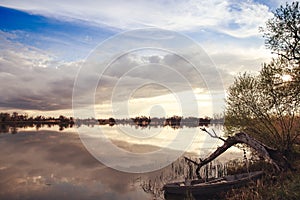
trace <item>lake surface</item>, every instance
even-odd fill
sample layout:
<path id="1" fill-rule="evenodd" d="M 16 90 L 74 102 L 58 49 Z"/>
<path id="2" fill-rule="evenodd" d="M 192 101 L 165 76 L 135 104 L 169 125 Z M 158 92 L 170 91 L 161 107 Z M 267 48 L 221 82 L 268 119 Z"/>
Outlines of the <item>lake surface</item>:
<path id="1" fill-rule="evenodd" d="M 163 184 L 170 181 L 183 180 L 188 177 L 193 178 L 193 166 L 185 162 L 181 155 L 186 155 L 192 158 L 205 157 L 223 143 L 215 139 L 211 138 L 197 127 L 191 128 L 174 129 L 170 127 L 143 128 L 131 126 L 91 126 L 81 125 L 63 129 L 57 126 L 43 126 L 38 128 L 34 127 L 19 128 L 13 127 L 6 128 L 0 135 L 0 199 L 130 199 L 164 199 L 162 188 Z M 220 157 L 214 164 L 222 167 L 217 168 L 221 170 L 227 160 L 243 157 L 243 152 L 234 148 Z M 126 157 L 127 154 L 118 154 L 105 148 L 104 140 L 108 141 L 122 152 L 137 156 L 137 160 L 132 160 L 132 157 Z M 213 128 L 218 134 L 222 134 L 222 126 L 208 127 Z M 85 138 L 93 144 L 87 147 L 81 141 Z M 181 148 L 182 140 L 187 137 L 187 147 Z M 165 154 L 180 155 L 177 159 Z M 216 170 L 210 174 L 212 176 L 219 176 Z M 96 148 L 95 152 L 91 152 L 91 148 Z M 160 155 L 155 158 L 148 155 Z M 151 167 L 158 168 L 151 172 Z M 168 151 L 159 151 L 162 149 L 168 149 Z M 107 163 L 112 166 L 107 168 Z M 123 172 L 127 170 L 132 172 Z"/>

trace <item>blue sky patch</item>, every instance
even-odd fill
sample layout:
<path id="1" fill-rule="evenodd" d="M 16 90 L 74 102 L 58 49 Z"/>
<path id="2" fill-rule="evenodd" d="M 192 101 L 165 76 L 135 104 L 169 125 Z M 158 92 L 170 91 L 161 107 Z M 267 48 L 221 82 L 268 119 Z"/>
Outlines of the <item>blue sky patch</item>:
<path id="1" fill-rule="evenodd" d="M 81 21 L 63 21 L 38 15 L 34 15 L 29 13 L 4 7 L 0 7 L 0 29 L 5 32 L 9 32 L 14 33 L 17 37 L 10 40 L 49 51 L 57 57 L 66 60 L 71 60 L 83 58 L 87 55 L 89 51 L 95 47 L 98 43 L 117 33 L 110 29 L 93 26 Z"/>

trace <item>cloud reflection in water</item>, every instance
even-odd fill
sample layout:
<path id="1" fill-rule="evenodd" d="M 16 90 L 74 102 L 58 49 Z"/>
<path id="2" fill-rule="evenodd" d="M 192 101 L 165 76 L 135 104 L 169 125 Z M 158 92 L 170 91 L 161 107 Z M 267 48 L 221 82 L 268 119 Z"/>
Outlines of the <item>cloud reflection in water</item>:
<path id="1" fill-rule="evenodd" d="M 90 155 L 84 147 L 76 134 L 72 133 L 65 133 L 50 131 L 41 131 L 39 132 L 20 132 L 16 135 L 2 134 L 0 142 L 1 149 L 0 164 L 0 199 L 60 199 L 64 198 L 73 199 L 145 199 L 149 198 L 148 194 L 144 193 L 140 188 L 133 188 L 130 184 L 136 175 L 116 171 L 104 166 Z"/>

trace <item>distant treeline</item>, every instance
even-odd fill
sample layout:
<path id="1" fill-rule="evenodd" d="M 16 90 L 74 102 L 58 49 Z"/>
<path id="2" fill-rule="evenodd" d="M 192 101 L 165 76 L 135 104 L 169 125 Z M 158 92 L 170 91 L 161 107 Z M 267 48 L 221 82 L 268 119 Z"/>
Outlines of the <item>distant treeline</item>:
<path id="1" fill-rule="evenodd" d="M 186 127 L 190 127 L 207 126 L 210 124 L 223 124 L 224 119 L 221 115 L 217 115 L 213 118 L 205 117 L 204 118 L 190 117 L 185 118 L 181 116 L 163 117 L 160 118 L 156 117 L 152 117 L 140 116 L 132 118 L 122 119 L 109 118 L 103 119 L 97 119 L 93 118 L 89 119 L 76 119 L 76 120 L 72 117 L 68 117 L 61 115 L 57 118 L 53 117 L 46 117 L 41 115 L 34 117 L 30 116 L 30 117 L 26 114 L 19 114 L 16 112 L 11 113 L 0 113 L 0 132 L 4 133 L 9 132 L 16 133 L 18 128 L 35 127 L 38 129 L 44 126 L 49 126 L 58 125 L 60 130 L 71 127 L 75 124 L 79 127 L 79 126 L 84 125 L 92 126 L 97 125 L 107 125 L 111 126 L 118 125 L 127 125 L 139 127 L 143 128 L 146 127 L 162 127 L 169 126 L 175 129 Z"/>
<path id="2" fill-rule="evenodd" d="M 216 118 L 211 118 L 207 117 L 203 118 L 190 117 L 186 118 L 179 116 L 174 116 L 166 118 L 162 117 L 163 118 L 152 117 L 154 118 L 143 116 L 138 116 L 138 117 L 126 119 L 116 119 L 112 118 L 104 119 L 99 119 L 97 120 L 100 125 L 108 125 L 113 126 L 117 124 L 122 125 L 133 125 L 143 127 L 151 126 L 155 127 L 162 126 L 170 126 L 174 128 L 180 128 L 184 126 L 188 127 L 207 126 L 210 124 L 222 124 L 224 120 L 222 117 Z"/>
<path id="3" fill-rule="evenodd" d="M 58 125 L 59 127 L 60 132 L 66 128 L 74 127 L 73 126 L 75 123 L 73 117 L 66 117 L 62 115 L 56 118 L 54 117 L 37 116 L 35 117 L 30 116 L 30 117 L 26 114 L 19 114 L 16 112 L 11 113 L 13 114 L 7 113 L 0 113 L 0 133 L 9 133 L 9 132 L 13 134 L 17 133 L 19 128 L 29 128 L 29 127 L 38 129 L 45 126 L 50 127 Z"/>
<path id="4" fill-rule="evenodd" d="M 13 134 L 17 133 L 19 128 L 27 128 L 29 127 L 38 129 L 45 126 L 50 127 L 55 125 L 59 126 L 59 130 L 61 131 L 67 128 L 73 127 L 75 123 L 73 117 L 68 117 L 61 115 L 57 118 L 53 117 L 38 116 L 34 117 L 30 116 L 30 117 L 26 114 L 19 114 L 16 112 L 11 113 L 13 114 L 7 113 L 0 113 L 0 133 L 9 133 L 9 132 Z"/>
<path id="5" fill-rule="evenodd" d="M 9 124 L 28 123 L 39 124 L 37 123 L 48 124 L 73 124 L 75 123 L 73 117 L 66 117 L 62 115 L 61 115 L 57 118 L 52 117 L 38 116 L 34 117 L 30 116 L 30 117 L 26 114 L 19 114 L 16 112 L 11 113 L 13 114 L 7 113 L 0 113 L 0 123 L 5 124 Z"/>

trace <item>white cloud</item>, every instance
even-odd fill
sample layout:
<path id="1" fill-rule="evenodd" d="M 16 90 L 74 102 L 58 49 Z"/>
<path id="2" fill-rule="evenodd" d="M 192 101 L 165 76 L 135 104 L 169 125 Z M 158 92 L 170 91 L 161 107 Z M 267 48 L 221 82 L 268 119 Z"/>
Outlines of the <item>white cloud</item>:
<path id="1" fill-rule="evenodd" d="M 50 110 L 69 108 L 71 108 L 71 98 L 74 79 L 76 73 L 80 62 L 68 63 L 60 63 L 53 60 L 46 52 L 15 42 L 9 40 L 13 35 L 2 32 L 0 34 L 0 44 L 1 48 L 0 53 L 1 57 L 0 62 L 0 86 L 0 93 L 2 94 L 0 98 L 0 107 L 13 108 L 17 109 Z"/>
<path id="2" fill-rule="evenodd" d="M 229 35 L 236 37 L 241 37 L 254 36 L 259 34 L 258 29 L 260 26 L 264 26 L 266 20 L 272 17 L 272 15 L 270 12 L 268 7 L 264 5 L 259 4 L 248 1 L 245 2 L 241 1 L 241 3 L 237 3 L 236 5 L 231 6 L 231 8 L 229 8 L 229 17 L 225 20 L 229 23 L 224 29 L 222 28 L 221 32 L 223 32 Z"/>
<path id="3" fill-rule="evenodd" d="M 263 45 L 259 46 L 259 44 L 252 47 L 245 47 L 244 45 L 233 43 L 218 44 L 212 45 L 213 44 L 205 45 L 205 49 L 208 53 L 213 62 L 215 63 L 218 68 L 224 70 L 228 73 L 232 75 L 236 75 L 240 72 L 249 71 L 256 72 L 260 70 L 262 63 L 268 63 L 271 59 L 273 55 Z M 224 80 L 225 88 L 227 88 L 233 81 L 232 76 L 223 76 Z M 227 77 L 230 80 L 226 80 Z"/>
<path id="4" fill-rule="evenodd" d="M 169 29 L 179 31 L 194 31 L 204 29 L 210 29 L 237 37 L 246 37 L 258 34 L 258 27 L 264 24 L 265 20 L 271 16 L 269 9 L 266 5 L 260 4 L 251 0 L 245 0 L 241 1 L 235 0 L 206 0 L 202 1 L 194 0 L 183 1 L 173 0 L 162 1 L 158 0 L 150 1 L 145 0 L 141 1 L 123 1 L 119 0 L 105 1 L 106 0 L 99 1 L 89 0 L 85 1 L 73 0 L 57 1 L 59 0 L 47 1 L 29 0 L 25 1 L 11 0 L 5 0 L 0 3 L 1 5 L 25 10 L 43 15 L 60 18 L 67 20 L 82 20 L 97 24 L 104 25 L 125 30 L 150 26 Z"/>

